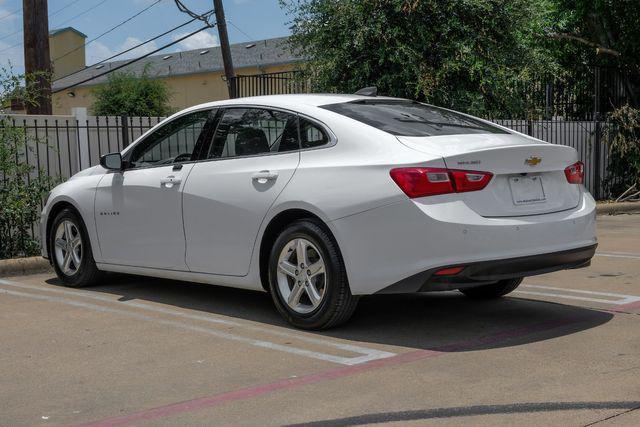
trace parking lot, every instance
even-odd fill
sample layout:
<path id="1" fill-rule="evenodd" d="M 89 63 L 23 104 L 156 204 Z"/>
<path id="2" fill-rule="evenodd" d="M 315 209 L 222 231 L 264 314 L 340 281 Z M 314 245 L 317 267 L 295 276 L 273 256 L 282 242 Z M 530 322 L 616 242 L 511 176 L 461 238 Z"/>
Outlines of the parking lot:
<path id="1" fill-rule="evenodd" d="M 599 217 L 599 249 L 591 267 L 528 278 L 516 293 L 498 301 L 476 302 L 455 293 L 363 297 L 351 323 L 339 328 L 320 333 L 298 331 L 283 323 L 266 294 L 189 283 L 115 275 L 101 286 L 78 290 L 66 288 L 51 274 L 0 279 L 0 425 L 126 425 L 130 424 L 205 425 L 372 424 L 382 422 L 443 425 L 480 424 L 640 425 L 640 215 Z"/>

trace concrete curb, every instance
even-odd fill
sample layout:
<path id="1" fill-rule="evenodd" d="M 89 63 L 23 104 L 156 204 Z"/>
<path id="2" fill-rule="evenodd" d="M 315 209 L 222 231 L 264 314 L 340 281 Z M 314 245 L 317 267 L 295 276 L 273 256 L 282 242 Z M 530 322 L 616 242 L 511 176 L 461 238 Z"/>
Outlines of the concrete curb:
<path id="1" fill-rule="evenodd" d="M 46 258 L 36 257 L 19 258 L 13 259 L 0 260 L 0 277 L 23 275 L 54 271 Z"/>
<path id="2" fill-rule="evenodd" d="M 617 203 L 598 203 L 596 210 L 598 215 L 614 215 L 626 213 L 640 213 L 640 202 L 621 202 Z"/>

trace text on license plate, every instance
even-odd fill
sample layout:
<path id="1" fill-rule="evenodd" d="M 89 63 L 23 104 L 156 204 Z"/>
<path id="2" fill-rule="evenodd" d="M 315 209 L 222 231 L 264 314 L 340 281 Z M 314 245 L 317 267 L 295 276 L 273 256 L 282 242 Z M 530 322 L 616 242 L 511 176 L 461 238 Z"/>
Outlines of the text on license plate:
<path id="1" fill-rule="evenodd" d="M 542 177 L 538 175 L 532 176 L 522 176 L 509 178 L 510 186 L 514 204 L 519 205 L 538 203 L 542 203 L 546 201 L 546 198 L 542 181 Z"/>

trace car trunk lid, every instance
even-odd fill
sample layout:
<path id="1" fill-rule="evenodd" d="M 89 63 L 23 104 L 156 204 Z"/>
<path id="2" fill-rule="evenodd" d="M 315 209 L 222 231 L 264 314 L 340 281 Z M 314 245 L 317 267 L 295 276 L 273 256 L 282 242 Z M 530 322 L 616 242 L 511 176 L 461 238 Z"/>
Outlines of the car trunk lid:
<path id="1" fill-rule="evenodd" d="M 404 145 L 421 152 L 441 156 L 449 169 L 454 169 L 489 172 L 495 175 L 484 190 L 457 194 L 467 205 L 481 216 L 490 217 L 521 216 L 555 212 L 575 208 L 580 200 L 581 186 L 568 183 L 564 171 L 566 167 L 576 162 L 577 154 L 573 148 L 550 144 L 518 134 L 475 134 L 471 135 L 454 135 L 430 137 L 413 137 L 397 136 Z"/>

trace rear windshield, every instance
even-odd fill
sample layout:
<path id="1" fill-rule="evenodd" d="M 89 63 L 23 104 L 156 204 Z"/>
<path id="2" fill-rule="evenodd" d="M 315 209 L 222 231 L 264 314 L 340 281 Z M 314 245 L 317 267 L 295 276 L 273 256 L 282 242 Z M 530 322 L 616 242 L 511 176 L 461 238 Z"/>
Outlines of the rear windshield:
<path id="1" fill-rule="evenodd" d="M 507 132 L 497 127 L 467 116 L 440 108 L 411 101 L 366 100 L 325 105 L 322 108 L 341 114 L 392 134 L 400 136 L 432 136 L 487 133 L 500 134 L 506 134 Z"/>

